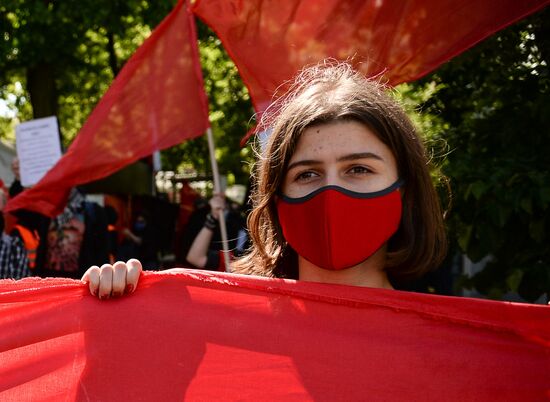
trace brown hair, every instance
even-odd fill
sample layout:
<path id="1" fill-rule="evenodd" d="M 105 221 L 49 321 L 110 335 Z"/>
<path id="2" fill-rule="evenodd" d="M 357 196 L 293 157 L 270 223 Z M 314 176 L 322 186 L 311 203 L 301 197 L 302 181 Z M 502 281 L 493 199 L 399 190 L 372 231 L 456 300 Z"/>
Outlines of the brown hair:
<path id="1" fill-rule="evenodd" d="M 403 212 L 400 227 L 388 243 L 387 271 L 391 279 L 398 282 L 420 276 L 439 265 L 445 256 L 447 246 L 441 207 L 431 179 L 425 149 L 410 120 L 400 105 L 386 93 L 383 85 L 366 78 L 346 63 L 326 63 L 305 69 L 298 76 L 287 94 L 278 100 L 275 105 L 262 119 L 259 130 L 272 129 L 268 142 L 264 150 L 260 151 L 253 175 L 255 182 L 252 196 L 253 208 L 248 219 L 248 224 L 252 245 L 247 255 L 235 263 L 235 272 L 274 277 L 297 278 L 297 255 L 287 244 L 282 234 L 276 211 L 275 198 L 283 182 L 289 161 L 304 129 L 312 125 L 341 120 L 351 120 L 361 122 L 370 128 L 384 144 L 390 148 L 396 160 L 399 177 L 404 180 L 403 193 Z"/>

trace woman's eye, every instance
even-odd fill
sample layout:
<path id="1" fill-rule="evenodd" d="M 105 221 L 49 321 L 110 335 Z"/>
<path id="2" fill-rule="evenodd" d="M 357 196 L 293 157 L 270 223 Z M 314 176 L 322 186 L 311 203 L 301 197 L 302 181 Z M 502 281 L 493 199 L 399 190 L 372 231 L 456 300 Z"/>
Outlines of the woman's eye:
<path id="1" fill-rule="evenodd" d="M 295 180 L 298 181 L 306 181 L 315 177 L 317 177 L 317 175 L 315 172 L 311 171 L 304 171 L 306 172 L 302 172 L 296 175 Z"/>
<path id="2" fill-rule="evenodd" d="M 364 166 L 355 166 L 348 170 L 349 173 L 354 174 L 360 174 L 358 175 L 370 173 L 373 171 Z"/>

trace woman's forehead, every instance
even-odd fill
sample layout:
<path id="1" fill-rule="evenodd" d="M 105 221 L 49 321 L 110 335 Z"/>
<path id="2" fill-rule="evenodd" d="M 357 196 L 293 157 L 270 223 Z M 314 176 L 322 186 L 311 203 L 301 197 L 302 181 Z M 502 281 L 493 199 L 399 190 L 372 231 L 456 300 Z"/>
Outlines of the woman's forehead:
<path id="1" fill-rule="evenodd" d="M 356 121 L 337 121 L 333 122 L 318 124 L 307 127 L 301 135 L 290 161 L 298 159 L 332 158 L 331 157 L 337 158 L 343 154 L 363 152 L 369 152 L 378 154 L 384 159 L 391 155 L 391 151 L 377 136 L 373 131 L 364 124 Z"/>

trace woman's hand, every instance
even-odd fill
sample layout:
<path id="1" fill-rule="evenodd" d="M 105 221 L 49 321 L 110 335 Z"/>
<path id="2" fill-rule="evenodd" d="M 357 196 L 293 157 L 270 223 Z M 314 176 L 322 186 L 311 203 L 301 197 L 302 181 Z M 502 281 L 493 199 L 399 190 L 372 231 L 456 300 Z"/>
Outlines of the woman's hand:
<path id="1" fill-rule="evenodd" d="M 108 299 L 112 297 L 118 297 L 127 294 L 133 293 L 137 286 L 142 270 L 142 264 L 136 259 L 131 259 L 126 263 L 119 261 L 111 265 L 106 263 L 100 267 L 96 266 L 92 266 L 86 271 L 81 280 L 88 283 L 91 295 L 97 296 L 101 299 Z"/>
<path id="2" fill-rule="evenodd" d="M 219 219 L 220 213 L 223 213 L 223 211 L 225 207 L 225 197 L 223 193 L 217 193 L 213 195 L 213 196 L 209 201 L 210 206 L 211 208 L 211 212 L 210 212 L 215 219 Z"/>

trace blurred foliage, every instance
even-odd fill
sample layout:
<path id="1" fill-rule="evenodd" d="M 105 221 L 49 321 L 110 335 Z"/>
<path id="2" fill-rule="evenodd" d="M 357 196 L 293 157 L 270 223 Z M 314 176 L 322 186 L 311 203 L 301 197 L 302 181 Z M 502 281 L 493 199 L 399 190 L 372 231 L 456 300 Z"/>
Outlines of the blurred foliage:
<path id="1" fill-rule="evenodd" d="M 66 0 L 61 2 L 50 0 L 3 0 L 0 7 L 0 100 L 15 95 L 17 100 L 7 105 L 15 114 L 18 122 L 42 115 L 37 109 L 36 101 L 31 97 L 51 96 L 55 104 L 50 108 L 57 111 L 64 144 L 69 144 L 120 68 L 150 32 L 171 9 L 175 1 L 107 0 L 88 1 Z M 41 74 L 40 79 L 52 79 L 54 94 L 31 93 L 27 80 L 30 74 Z M 2 137 L 13 137 L 13 123 L 3 121 L 0 126 Z M 23 86 L 24 91 L 13 91 L 13 86 L 18 84 Z M 31 100 L 35 108 L 28 105 Z"/>
<path id="2" fill-rule="evenodd" d="M 490 260 L 485 269 L 471 278 L 462 278 L 460 285 L 467 288 L 475 288 L 482 293 L 497 299 L 507 292 L 517 292 L 526 300 L 533 301 L 544 293 L 550 294 L 550 126 L 549 20 L 550 10 L 547 9 L 495 35 L 443 66 L 431 75 L 409 86 L 420 98 L 430 87 L 434 90 L 425 99 L 418 102 L 425 115 L 424 119 L 435 131 L 428 130 L 430 141 L 445 141 L 449 153 L 439 168 L 450 180 L 453 195 L 452 206 L 448 218 L 448 228 L 452 248 L 462 250 L 474 263 L 489 255 Z"/>

